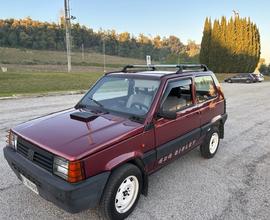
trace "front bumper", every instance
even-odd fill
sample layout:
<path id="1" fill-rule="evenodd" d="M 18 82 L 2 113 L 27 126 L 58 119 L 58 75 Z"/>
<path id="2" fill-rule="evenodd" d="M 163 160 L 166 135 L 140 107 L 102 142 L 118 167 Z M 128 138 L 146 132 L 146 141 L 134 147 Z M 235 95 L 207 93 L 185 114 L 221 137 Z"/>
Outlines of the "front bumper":
<path id="1" fill-rule="evenodd" d="M 71 213 L 76 213 L 89 208 L 95 207 L 99 202 L 103 191 L 108 179 L 110 172 L 105 172 L 89 178 L 79 183 L 73 184 L 67 182 L 38 166 L 33 163 L 29 160 L 19 154 L 13 149 L 8 146 L 4 148 L 4 155 L 10 166 L 20 180 L 21 178 L 20 174 L 22 174 L 31 181 L 36 184 L 39 192 L 39 195 L 47 200 L 52 202 L 61 208 Z"/>

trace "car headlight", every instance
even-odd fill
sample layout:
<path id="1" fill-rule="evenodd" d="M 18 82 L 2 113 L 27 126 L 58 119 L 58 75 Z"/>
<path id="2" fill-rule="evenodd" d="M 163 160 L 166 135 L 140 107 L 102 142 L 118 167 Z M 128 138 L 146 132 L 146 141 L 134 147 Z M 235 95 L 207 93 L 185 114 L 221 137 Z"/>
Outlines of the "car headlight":
<path id="1" fill-rule="evenodd" d="M 8 145 L 16 150 L 17 150 L 17 142 L 18 136 L 15 134 L 10 130 L 7 136 L 7 143 Z"/>
<path id="2" fill-rule="evenodd" d="M 61 157 L 55 156 L 54 158 L 53 169 L 53 173 L 58 176 L 72 183 L 78 182 L 84 179 L 85 179 L 84 171 L 83 167 L 83 163 L 80 161 L 71 162 Z"/>

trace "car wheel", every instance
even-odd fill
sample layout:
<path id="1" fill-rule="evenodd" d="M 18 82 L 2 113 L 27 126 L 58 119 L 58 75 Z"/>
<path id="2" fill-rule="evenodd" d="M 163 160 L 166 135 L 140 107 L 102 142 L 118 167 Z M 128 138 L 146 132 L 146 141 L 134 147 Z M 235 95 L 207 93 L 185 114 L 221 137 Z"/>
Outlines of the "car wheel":
<path id="1" fill-rule="evenodd" d="M 133 211 L 139 199 L 141 193 L 142 187 L 142 176 L 141 172 L 139 168 L 132 164 L 125 164 L 112 172 L 101 200 L 101 210 L 103 214 L 106 219 L 113 219 L 117 220 L 124 219 Z"/>
<path id="2" fill-rule="evenodd" d="M 201 155 L 205 158 L 213 158 L 216 153 L 217 152 L 220 140 L 219 133 L 219 129 L 215 127 L 211 129 L 206 136 L 204 141 L 202 145 L 200 147 Z"/>
<path id="3" fill-rule="evenodd" d="M 228 83 L 232 83 L 232 80 L 230 79 L 229 78 Z"/>
<path id="4" fill-rule="evenodd" d="M 247 81 L 246 79 L 246 83 L 250 83 L 252 82 L 248 79 Z"/>

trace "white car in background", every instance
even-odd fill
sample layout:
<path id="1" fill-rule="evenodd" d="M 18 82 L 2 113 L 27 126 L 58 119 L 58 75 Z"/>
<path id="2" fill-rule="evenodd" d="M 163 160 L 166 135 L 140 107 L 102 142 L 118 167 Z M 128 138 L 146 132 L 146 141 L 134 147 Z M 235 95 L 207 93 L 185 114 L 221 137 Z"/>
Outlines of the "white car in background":
<path id="1" fill-rule="evenodd" d="M 253 73 L 252 75 L 256 80 L 256 82 L 260 82 L 264 81 L 264 75 L 260 73 L 256 74 L 258 73 Z"/>
<path id="2" fill-rule="evenodd" d="M 258 81 L 260 82 L 264 81 L 264 75 L 260 73 L 259 75 L 258 73 Z"/>

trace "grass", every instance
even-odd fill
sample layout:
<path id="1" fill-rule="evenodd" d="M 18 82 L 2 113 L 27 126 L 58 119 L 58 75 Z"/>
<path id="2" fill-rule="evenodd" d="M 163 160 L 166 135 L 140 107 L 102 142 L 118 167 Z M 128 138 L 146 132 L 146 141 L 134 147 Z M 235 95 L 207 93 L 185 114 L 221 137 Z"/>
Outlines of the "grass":
<path id="1" fill-rule="evenodd" d="M 36 94 L 52 92 L 61 91 L 84 90 L 89 88 L 103 73 L 71 73 L 49 72 L 51 73 L 45 72 L 40 72 L 34 73 L 30 72 L 18 73 L 14 73 L 0 73 L 0 96 L 2 97 L 15 95 L 22 94 L 26 95 L 29 94 Z"/>
<path id="2" fill-rule="evenodd" d="M 60 91 L 83 90 L 88 89 L 90 85 L 94 83 L 103 73 L 103 54 L 92 52 L 85 52 L 83 60 L 81 52 L 72 52 L 72 73 L 66 73 L 66 55 L 65 51 L 47 51 L 12 48 L 6 48 L 0 47 L 0 66 L 7 67 L 9 72 L 2 73 L 0 68 L 0 96 L 2 97 L 23 94 L 36 94 Z M 143 64 L 145 61 L 137 59 L 114 56 L 106 55 L 106 71 L 118 70 L 125 65 L 130 64 Z"/>
<path id="3" fill-rule="evenodd" d="M 265 81 L 270 81 L 270 76 L 268 75 L 266 76 L 264 76 Z"/>
<path id="4" fill-rule="evenodd" d="M 0 64 L 2 63 L 3 65 L 10 64 L 35 65 L 65 65 L 67 61 L 65 51 L 58 51 L 36 50 L 22 49 L 12 48 L 8 48 L 0 47 Z M 76 66 L 96 66 L 103 67 L 103 59 L 104 59 L 103 55 L 95 52 L 85 52 L 83 60 L 81 52 L 72 52 L 72 64 Z M 117 67 L 129 64 L 141 64 L 145 62 L 144 60 L 114 56 L 106 55 L 106 63 L 108 67 Z M 64 69 L 61 71 L 65 71 Z"/>

